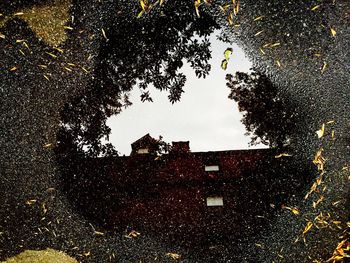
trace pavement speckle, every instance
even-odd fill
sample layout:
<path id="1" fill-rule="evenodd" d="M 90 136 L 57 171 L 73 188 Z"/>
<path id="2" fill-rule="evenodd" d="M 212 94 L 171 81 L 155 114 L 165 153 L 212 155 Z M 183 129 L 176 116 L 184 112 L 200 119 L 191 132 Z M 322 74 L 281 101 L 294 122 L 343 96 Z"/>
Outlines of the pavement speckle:
<path id="1" fill-rule="evenodd" d="M 177 253 L 184 256 L 179 262 L 308 262 L 314 259 L 324 259 L 332 254 L 342 230 L 336 228 L 331 231 L 311 231 L 306 235 L 307 242 L 293 242 L 305 225 L 305 217 L 296 218 L 283 210 L 263 233 L 243 240 L 237 240 L 220 248 L 218 252 L 209 257 L 185 251 L 181 248 L 162 243 L 152 236 L 126 240 L 121 233 L 106 232 L 91 224 L 77 213 L 59 189 L 58 184 L 60 177 L 52 150 L 43 146 L 54 142 L 59 123 L 59 112 L 65 102 L 86 89 L 92 76 L 81 68 L 93 69 L 103 36 L 100 29 L 109 23 L 110 15 L 117 6 L 134 13 L 135 7 L 128 1 L 100 1 L 94 0 L 87 3 L 83 1 L 74 1 L 71 11 L 76 17 L 72 32 L 68 32 L 68 40 L 60 46 L 64 53 L 52 48 L 34 34 L 23 20 L 17 17 L 10 20 L 0 29 L 5 38 L 0 38 L 0 98 L 1 102 L 0 113 L 0 259 L 12 256 L 26 249 L 44 249 L 48 247 L 63 251 L 83 262 L 175 262 L 167 253 Z M 322 211 L 329 212 L 338 220 L 347 221 L 349 217 L 348 202 L 349 183 L 336 173 L 349 161 L 346 145 L 348 131 L 349 93 L 349 47 L 350 34 L 349 19 L 350 5 L 346 0 L 332 1 L 267 1 L 242 0 L 242 6 L 236 22 L 242 25 L 234 30 L 228 29 L 226 20 L 219 12 L 211 11 L 222 25 L 228 37 L 239 42 L 258 68 L 266 72 L 281 88 L 281 95 L 297 103 L 303 116 L 298 124 L 302 136 L 296 150 L 302 158 L 312 160 L 319 147 L 325 148 L 327 176 L 335 176 L 326 180 L 328 201 L 321 207 Z M 327 120 L 336 120 L 335 128 L 338 137 L 332 145 L 327 138 L 318 140 L 314 132 Z M 29 1 L 25 4 L 18 0 L 8 5 L 0 4 L 1 13 L 10 15 L 20 7 L 52 1 Z M 303 214 L 314 215 L 311 197 L 308 201 L 296 200 Z M 81 66 L 73 74 L 61 66 L 68 61 Z M 331 204 L 340 199 L 344 201 L 344 206 L 338 207 Z M 30 49 L 15 41 L 25 39 Z M 309 9 L 319 3 L 321 8 L 314 11 Z M 260 21 L 253 21 L 257 16 L 265 16 Z M 331 28 L 336 29 L 336 36 L 332 35 Z M 261 30 L 266 30 L 258 36 L 254 35 Z M 267 249 L 261 249 L 257 244 L 262 244 Z M 37 65 L 47 65 L 44 70 Z M 306 185 L 305 194 L 310 189 Z"/>

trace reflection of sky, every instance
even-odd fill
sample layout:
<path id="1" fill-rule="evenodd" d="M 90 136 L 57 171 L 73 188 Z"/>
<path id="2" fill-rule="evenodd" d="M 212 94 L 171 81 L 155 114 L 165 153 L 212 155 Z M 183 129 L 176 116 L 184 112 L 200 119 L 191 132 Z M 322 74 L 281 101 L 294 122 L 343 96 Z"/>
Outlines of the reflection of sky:
<path id="1" fill-rule="evenodd" d="M 237 45 L 232 45 L 233 51 L 226 71 L 222 70 L 220 66 L 221 62 L 224 57 L 223 52 L 230 45 L 221 42 L 212 37 L 212 57 L 211 61 L 212 69 L 209 76 L 205 79 L 198 79 L 188 64 L 183 67 L 183 72 L 187 75 L 187 80 L 181 100 L 173 105 L 167 99 L 168 92 L 162 92 L 152 89 L 151 94 L 153 102 L 142 103 L 139 97 L 141 92 L 136 88 L 132 93 L 130 99 L 133 105 L 117 116 L 112 117 L 107 121 L 112 130 L 110 141 L 120 153 L 128 155 L 131 150 L 130 144 L 147 133 L 156 138 L 161 134 L 166 142 L 177 141 L 190 141 L 191 151 L 210 151 L 248 148 L 249 138 L 244 135 L 245 131 L 244 125 L 240 122 L 242 114 L 238 112 L 237 104 L 228 98 L 229 90 L 226 86 L 225 73 L 233 73 L 237 71 L 249 71 L 251 64 Z"/>

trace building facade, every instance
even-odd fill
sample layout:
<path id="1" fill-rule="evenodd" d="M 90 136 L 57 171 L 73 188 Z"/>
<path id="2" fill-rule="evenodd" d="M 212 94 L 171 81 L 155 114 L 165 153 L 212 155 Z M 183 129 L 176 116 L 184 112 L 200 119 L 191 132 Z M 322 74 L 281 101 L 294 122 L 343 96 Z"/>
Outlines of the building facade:
<path id="1" fill-rule="evenodd" d="M 78 162 L 84 164 L 79 168 L 80 174 L 72 185 L 77 185 L 74 195 L 87 213 L 108 228 L 124 229 L 128 231 L 133 230 L 150 235 L 160 235 L 165 242 L 179 242 L 183 245 L 193 246 L 193 244 L 214 243 L 225 237 L 238 238 L 264 227 L 276 209 L 280 208 L 284 204 L 285 200 L 293 194 L 289 185 L 281 183 L 287 171 L 288 160 L 283 158 L 275 159 L 276 151 L 269 149 L 220 151 L 210 152 L 191 152 L 189 142 L 173 142 L 170 153 L 161 155 L 157 154 L 157 149 L 154 145 L 158 141 L 146 135 L 132 144 L 132 151 L 130 156 L 88 159 Z"/>

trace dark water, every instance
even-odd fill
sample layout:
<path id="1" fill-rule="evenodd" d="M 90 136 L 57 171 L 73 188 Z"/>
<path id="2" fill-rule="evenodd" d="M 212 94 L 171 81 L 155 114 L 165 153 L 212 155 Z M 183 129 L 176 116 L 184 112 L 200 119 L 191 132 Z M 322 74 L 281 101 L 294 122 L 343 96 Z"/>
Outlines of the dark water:
<path id="1" fill-rule="evenodd" d="M 195 18 L 193 2 L 168 1 L 161 11 L 157 9 L 136 20 L 140 7 L 127 1 L 74 1 L 70 7 L 70 1 L 16 1 L 0 3 L 0 22 L 1 68 L 0 97 L 1 101 L 0 136 L 1 199 L 0 206 L 0 259 L 14 255 L 26 249 L 42 249 L 49 247 L 64 251 L 84 262 L 109 262 L 112 254 L 117 255 L 115 262 L 173 262 L 167 253 L 180 253 L 184 262 L 307 262 L 312 259 L 325 259 L 330 258 L 348 219 L 348 184 L 345 166 L 348 161 L 347 138 L 348 131 L 349 93 L 349 4 L 345 1 L 293 1 L 241 1 L 241 10 L 235 19 L 241 27 L 230 28 L 217 7 L 204 11 L 200 19 Z M 310 184 L 301 184 L 301 194 L 292 199 L 301 212 L 300 216 L 293 215 L 289 210 L 283 209 L 272 213 L 267 227 L 261 222 L 261 230 L 255 235 L 244 235 L 233 238 L 228 235 L 205 244 L 210 249 L 192 249 L 180 242 L 171 242 L 166 234 L 164 239 L 151 232 L 132 239 L 125 238 L 124 230 L 106 230 L 93 212 L 95 219 L 83 213 L 87 206 L 78 209 L 72 196 L 80 191 L 69 191 L 69 180 L 65 181 L 65 172 L 75 168 L 76 163 L 72 158 L 78 149 L 73 147 L 74 140 L 83 136 L 85 143 L 93 145 L 90 156 L 100 152 L 112 156 L 115 152 L 98 144 L 98 139 L 109 131 L 103 121 L 108 115 L 115 114 L 128 103 L 125 93 L 139 83 L 146 91 L 143 99 L 147 100 L 147 85 L 152 84 L 161 89 L 164 83 L 171 100 L 177 100 L 182 93 L 183 77 L 175 72 L 184 57 L 195 65 L 205 64 L 208 57 L 204 43 L 191 44 L 188 39 L 193 35 L 206 35 L 219 27 L 226 33 L 228 40 L 238 41 L 254 61 L 255 65 L 279 85 L 281 95 L 299 106 L 302 117 L 297 125 L 301 137 L 294 150 L 297 156 L 297 174 L 312 161 L 316 152 L 322 147 L 326 157 L 325 200 L 315 210 L 311 204 L 320 197 L 315 194 L 304 202 L 303 196 L 309 191 Z M 319 230 L 315 227 L 305 235 L 307 242 L 293 242 L 303 231 L 307 220 L 314 220 L 320 212 L 330 213 L 332 221 L 341 221 L 342 229 L 335 227 Z M 322 124 L 335 119 L 334 127 L 327 123 L 326 130 L 335 129 L 337 137 L 333 144 L 328 134 L 319 140 L 315 134 Z M 71 187 L 99 190 L 89 179 Z M 107 203 L 97 195 L 95 207 L 102 211 Z M 163 75 L 159 74 L 162 61 L 169 66 Z M 49 20 L 58 26 L 52 31 L 45 26 Z M 287 176 L 283 185 L 293 184 L 293 176 Z M 66 131 L 59 130 L 61 123 L 70 123 Z M 68 27 L 63 35 L 59 33 L 64 23 Z M 33 10 L 37 13 L 37 21 L 29 15 Z M 252 231 L 244 224 L 239 231 Z M 264 203 L 255 209 L 266 211 Z M 57 160 L 66 160 L 62 169 Z M 224 223 L 232 227 L 230 217 Z M 90 257 L 82 256 L 88 251 L 92 252 Z M 274 180 L 263 182 L 269 186 Z M 254 191 L 258 196 L 265 191 Z M 318 176 L 312 172 L 312 181 Z M 247 195 L 250 201 L 257 197 Z M 254 35 L 263 29 L 259 37 Z M 259 48 L 264 48 L 264 56 Z M 80 178 L 76 173 L 72 178 Z M 254 182 L 252 188 L 260 183 Z"/>

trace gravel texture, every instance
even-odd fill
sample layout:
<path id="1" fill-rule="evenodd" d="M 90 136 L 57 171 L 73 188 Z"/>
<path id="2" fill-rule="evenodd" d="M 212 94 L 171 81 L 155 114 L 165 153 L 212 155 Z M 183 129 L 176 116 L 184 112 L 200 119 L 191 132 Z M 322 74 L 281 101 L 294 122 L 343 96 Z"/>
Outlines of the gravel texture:
<path id="1" fill-rule="evenodd" d="M 240 43 L 259 68 L 267 72 L 281 87 L 281 94 L 298 103 L 304 118 L 298 125 L 306 136 L 301 139 L 296 151 L 303 158 L 312 159 L 321 146 L 325 149 L 327 177 L 324 184 L 328 186 L 324 194 L 327 200 L 315 210 L 311 207 L 314 195 L 306 201 L 294 200 L 294 205 L 300 208 L 301 216 L 296 216 L 284 209 L 270 224 L 270 228 L 263 233 L 243 240 L 236 240 L 227 244 L 214 253 L 196 254 L 171 245 L 158 242 L 156 237 L 144 235 L 140 238 L 126 239 L 123 233 L 107 232 L 93 225 L 76 213 L 58 187 L 60 176 L 55 162 L 52 148 L 59 122 L 59 112 L 65 102 L 86 89 L 92 77 L 88 72 L 94 67 L 94 59 L 104 38 L 101 29 L 109 23 L 110 13 L 117 9 L 135 14 L 135 7 L 128 1 L 102 1 L 94 0 L 87 2 L 77 0 L 72 3 L 71 12 L 75 19 L 69 32 L 67 42 L 58 44 L 63 53 L 45 43 L 45 37 L 39 39 L 19 16 L 9 20 L 0 30 L 5 37 L 0 39 L 0 117 L 0 259 L 15 255 L 26 249 L 44 249 L 48 247 L 65 252 L 83 262 L 173 262 L 170 252 L 182 255 L 182 262 L 310 262 L 315 259 L 324 260 L 331 256 L 343 230 L 338 228 L 319 230 L 315 227 L 305 234 L 307 243 L 294 241 L 303 231 L 308 217 L 311 221 L 322 210 L 343 223 L 348 219 L 348 198 L 349 182 L 343 172 L 339 172 L 349 159 L 345 141 L 348 133 L 349 91 L 349 69 L 350 5 L 346 0 L 330 1 L 282 1 L 242 0 L 240 12 L 236 19 L 241 26 L 234 30 L 228 28 L 224 16 L 218 11 L 211 11 L 223 25 L 229 38 Z M 53 5 L 67 1 L 17 1 L 8 4 L 0 3 L 0 13 L 7 15 L 40 3 Z M 335 124 L 326 124 L 327 136 L 318 140 L 315 132 L 328 120 L 336 120 Z M 329 128 L 334 127 L 337 136 L 335 142 L 330 143 Z M 64 69 L 68 62 L 78 65 L 72 72 Z M 25 39 L 29 48 L 15 41 Z M 264 48 L 265 55 L 258 49 L 269 43 L 273 43 Z M 309 10 L 315 5 L 321 5 L 316 11 Z M 331 28 L 336 30 L 336 36 L 332 35 Z M 261 30 L 266 30 L 258 36 L 254 35 Z M 332 204 L 341 199 L 339 206 Z M 39 68 L 42 63 L 48 68 Z M 310 186 L 305 186 L 306 194 Z M 253 20 L 262 15 L 260 20 Z"/>

